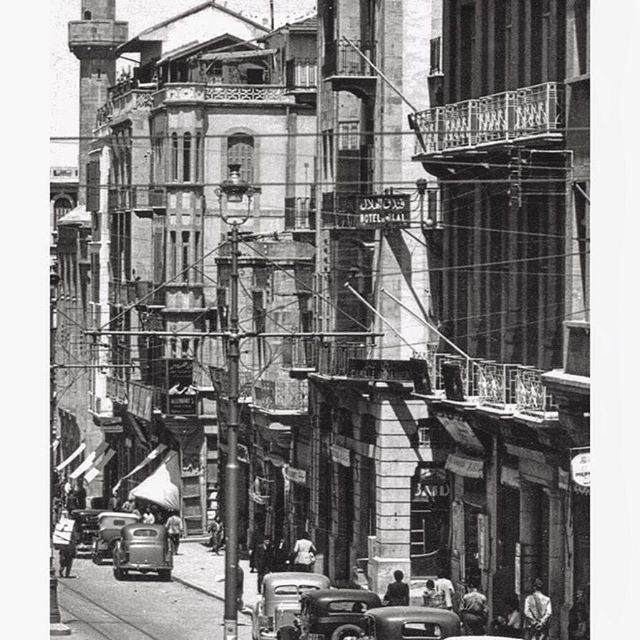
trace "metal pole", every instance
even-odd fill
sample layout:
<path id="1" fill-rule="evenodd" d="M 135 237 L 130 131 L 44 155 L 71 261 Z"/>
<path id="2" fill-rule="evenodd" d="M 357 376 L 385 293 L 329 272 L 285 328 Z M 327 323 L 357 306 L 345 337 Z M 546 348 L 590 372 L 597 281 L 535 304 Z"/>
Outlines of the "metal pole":
<path id="1" fill-rule="evenodd" d="M 227 432 L 227 463 L 225 469 L 225 528 L 226 532 L 225 553 L 225 591 L 224 614 L 224 640 L 237 640 L 237 613 L 238 595 L 237 591 L 238 573 L 238 497 L 239 471 L 237 458 L 239 398 L 239 343 L 238 310 L 238 252 L 239 244 L 238 225 L 233 223 L 231 232 L 230 312 L 228 342 L 229 405 Z"/>

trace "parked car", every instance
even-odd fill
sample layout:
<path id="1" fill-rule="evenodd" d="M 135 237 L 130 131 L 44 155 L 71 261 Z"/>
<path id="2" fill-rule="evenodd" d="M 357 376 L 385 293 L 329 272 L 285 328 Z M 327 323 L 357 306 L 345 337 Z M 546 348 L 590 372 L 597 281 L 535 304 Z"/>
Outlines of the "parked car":
<path id="1" fill-rule="evenodd" d="M 296 615 L 300 614 L 300 599 L 303 594 L 309 591 L 330 588 L 330 578 L 320 574 L 300 572 L 278 572 L 265 575 L 262 586 L 262 595 L 258 601 L 252 609 L 252 640 L 273 640 L 277 638 L 277 632 L 281 627 L 293 624 Z"/>
<path id="2" fill-rule="evenodd" d="M 438 640 L 454 637 L 459 638 L 461 625 L 459 617 L 454 613 L 447 610 L 427 607 L 411 606 L 392 606 L 368 611 L 363 617 L 361 622 L 364 632 L 363 640 Z"/>
<path id="3" fill-rule="evenodd" d="M 121 512 L 101 512 L 98 517 L 98 532 L 93 544 L 92 555 L 92 559 L 94 563 L 100 565 L 104 559 L 112 557 L 115 545 L 121 534 L 121 529 L 126 525 L 139 522 L 142 518 L 136 514 Z"/>
<path id="4" fill-rule="evenodd" d="M 119 580 L 125 579 L 130 571 L 137 571 L 145 574 L 149 572 L 157 572 L 160 578 L 167 581 L 171 580 L 171 574 L 173 566 L 173 554 L 165 527 L 159 524 L 132 523 L 127 525 L 122 528 L 120 537 L 117 541 L 113 553 L 113 570 L 115 578 Z"/>
<path id="5" fill-rule="evenodd" d="M 98 533 L 99 527 L 99 516 L 102 510 L 94 509 L 76 509 L 71 512 L 71 518 L 75 520 L 75 524 L 77 539 L 77 543 L 76 548 L 78 553 L 91 552 L 93 547 L 94 541 Z"/>
<path id="6" fill-rule="evenodd" d="M 380 598 L 376 593 L 362 589 L 327 589 L 304 593 L 301 599 L 301 613 L 296 619 L 294 625 L 281 627 L 276 638 L 280 640 L 359 640 L 363 630 L 361 623 L 364 614 L 368 611 L 382 606 Z"/>

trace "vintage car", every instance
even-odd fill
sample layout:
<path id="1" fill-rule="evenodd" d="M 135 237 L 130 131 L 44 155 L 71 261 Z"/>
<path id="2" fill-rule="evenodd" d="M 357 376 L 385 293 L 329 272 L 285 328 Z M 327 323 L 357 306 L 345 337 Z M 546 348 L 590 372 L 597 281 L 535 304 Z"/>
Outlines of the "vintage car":
<path id="1" fill-rule="evenodd" d="M 145 574 L 149 572 L 157 572 L 160 578 L 167 581 L 171 580 L 171 573 L 173 566 L 173 555 L 167 532 L 163 525 L 155 524 L 133 523 L 122 527 L 121 536 L 117 541 L 113 553 L 113 570 L 115 578 L 119 580 L 125 579 L 130 571 L 137 571 Z"/>
<path id="2" fill-rule="evenodd" d="M 252 609 L 252 640 L 267 640 L 276 639 L 278 630 L 284 625 L 292 625 L 296 615 L 300 613 L 300 599 L 303 594 L 309 591 L 330 588 L 330 578 L 320 574 L 300 572 L 278 572 L 266 574 L 263 581 L 261 598 Z"/>
<path id="3" fill-rule="evenodd" d="M 305 593 L 301 599 L 301 613 L 296 619 L 294 625 L 281 627 L 276 638 L 280 640 L 358 640 L 362 633 L 361 620 L 367 611 L 383 606 L 380 598 L 376 593 L 362 589 L 328 589 Z"/>
<path id="4" fill-rule="evenodd" d="M 126 525 L 139 522 L 141 519 L 140 515 L 123 512 L 101 512 L 98 517 L 98 533 L 94 540 L 92 552 L 92 559 L 94 563 L 100 565 L 104 559 L 112 557 L 116 542 L 120 537 L 122 528 Z"/>
<path id="5" fill-rule="evenodd" d="M 78 553 L 91 552 L 93 547 L 94 541 L 98 533 L 99 527 L 98 522 L 100 513 L 102 513 L 102 510 L 92 509 L 75 509 L 70 513 L 71 518 L 75 521 L 75 525 L 77 538 L 77 543 L 76 548 Z"/>
<path id="6" fill-rule="evenodd" d="M 439 640 L 445 638 L 456 637 L 460 636 L 460 618 L 454 613 L 447 610 L 427 607 L 413 606 L 392 606 L 371 610 L 364 615 L 361 622 L 364 632 L 363 640 Z"/>

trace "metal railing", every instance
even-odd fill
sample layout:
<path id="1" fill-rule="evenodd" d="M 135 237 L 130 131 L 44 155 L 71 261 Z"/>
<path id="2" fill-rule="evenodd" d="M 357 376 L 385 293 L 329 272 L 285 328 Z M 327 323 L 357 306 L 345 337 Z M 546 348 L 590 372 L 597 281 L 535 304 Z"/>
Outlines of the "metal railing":
<path id="1" fill-rule="evenodd" d="M 291 58 L 285 62 L 285 80 L 287 89 L 316 89 L 318 82 L 318 67 L 316 59 L 302 58 Z"/>
<path id="2" fill-rule="evenodd" d="M 153 104 L 156 108 L 166 103 L 196 102 L 213 103 L 223 102 L 290 104 L 295 103 L 295 96 L 289 95 L 287 87 L 283 85 L 218 84 L 190 83 L 173 83 L 165 85 L 153 95 Z"/>
<path id="3" fill-rule="evenodd" d="M 322 70 L 323 77 L 335 76 L 348 77 L 368 77 L 375 76 L 373 69 L 364 60 L 354 48 L 346 42 L 342 40 L 337 40 L 326 44 L 325 55 Z M 375 43 L 356 40 L 352 40 L 353 44 L 369 59 L 375 62 Z"/>
<path id="4" fill-rule="evenodd" d="M 285 230 L 315 230 L 315 200 L 310 197 L 295 197 L 293 198 L 285 198 Z"/>
<path id="5" fill-rule="evenodd" d="M 453 149 L 465 149 L 483 145 L 522 140 L 534 137 L 562 135 L 562 107 L 563 87 L 560 83 L 550 82 L 455 103 L 418 112 L 412 115 L 412 123 L 420 146 L 419 153 L 431 154 Z"/>

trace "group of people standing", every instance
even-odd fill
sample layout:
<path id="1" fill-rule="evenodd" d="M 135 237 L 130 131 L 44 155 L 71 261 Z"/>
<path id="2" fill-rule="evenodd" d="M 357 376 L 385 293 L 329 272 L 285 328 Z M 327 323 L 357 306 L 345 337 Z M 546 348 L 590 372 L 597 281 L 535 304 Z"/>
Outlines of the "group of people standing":
<path id="1" fill-rule="evenodd" d="M 284 538 L 280 538 L 275 545 L 270 538 L 265 538 L 253 548 L 250 554 L 250 570 L 257 573 L 257 584 L 258 592 L 261 592 L 263 579 L 267 573 L 291 570 L 298 572 L 312 572 L 316 559 L 317 551 L 308 533 L 304 531 L 299 536 L 290 552 Z"/>

